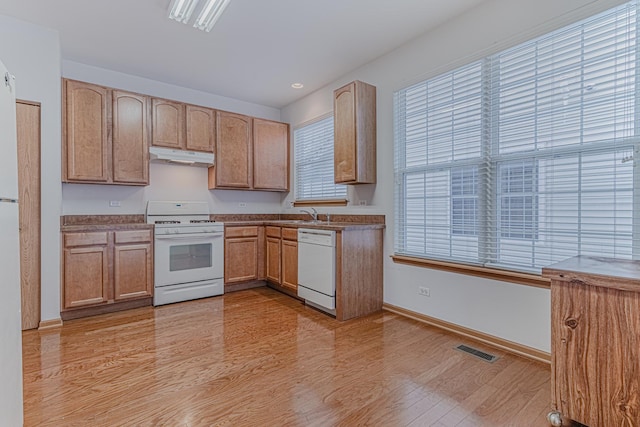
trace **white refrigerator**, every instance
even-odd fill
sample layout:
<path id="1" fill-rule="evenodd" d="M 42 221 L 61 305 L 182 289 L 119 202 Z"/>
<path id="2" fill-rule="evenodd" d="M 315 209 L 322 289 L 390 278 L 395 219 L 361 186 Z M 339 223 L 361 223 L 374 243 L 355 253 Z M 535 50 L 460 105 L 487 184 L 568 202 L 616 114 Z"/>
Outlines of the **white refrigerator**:
<path id="1" fill-rule="evenodd" d="M 0 60 L 0 285 L 2 292 L 0 299 L 0 426 L 21 426 L 23 422 L 21 316 L 20 259 L 18 200 L 17 152 L 15 86 L 13 77 Z"/>

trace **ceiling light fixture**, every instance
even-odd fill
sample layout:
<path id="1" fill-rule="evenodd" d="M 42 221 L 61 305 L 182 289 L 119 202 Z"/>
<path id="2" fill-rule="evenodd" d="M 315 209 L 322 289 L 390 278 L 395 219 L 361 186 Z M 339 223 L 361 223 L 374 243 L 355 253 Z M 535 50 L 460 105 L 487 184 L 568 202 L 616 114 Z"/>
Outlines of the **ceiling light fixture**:
<path id="1" fill-rule="evenodd" d="M 197 7 L 199 11 L 198 15 L 193 25 L 196 28 L 208 32 L 210 32 L 213 27 L 230 2 L 230 0 L 206 0 L 202 6 L 198 8 L 199 0 L 172 0 L 169 10 L 168 18 L 187 24 Z"/>
<path id="2" fill-rule="evenodd" d="M 169 13 L 168 17 L 179 22 L 187 23 L 193 12 L 199 0 L 173 0 L 170 6 Z"/>
<path id="3" fill-rule="evenodd" d="M 295 89 L 300 89 L 304 87 L 305 86 L 301 83 L 294 83 L 290 86 Z"/>
<path id="4" fill-rule="evenodd" d="M 201 11 L 196 20 L 194 24 L 194 27 L 207 32 L 211 31 L 212 28 L 220 17 L 231 0 L 207 0 L 207 2 Z"/>

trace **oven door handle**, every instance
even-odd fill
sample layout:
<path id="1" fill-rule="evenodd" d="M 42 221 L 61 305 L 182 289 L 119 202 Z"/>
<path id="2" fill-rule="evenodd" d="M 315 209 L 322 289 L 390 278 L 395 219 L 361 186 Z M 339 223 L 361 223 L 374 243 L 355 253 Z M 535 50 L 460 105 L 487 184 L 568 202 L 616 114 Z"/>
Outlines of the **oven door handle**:
<path id="1" fill-rule="evenodd" d="M 223 236 L 224 232 L 216 232 L 212 233 L 205 233 L 183 234 L 157 235 L 155 237 L 155 239 L 160 240 L 183 240 L 187 239 L 194 240 L 200 240 L 214 238 Z"/>

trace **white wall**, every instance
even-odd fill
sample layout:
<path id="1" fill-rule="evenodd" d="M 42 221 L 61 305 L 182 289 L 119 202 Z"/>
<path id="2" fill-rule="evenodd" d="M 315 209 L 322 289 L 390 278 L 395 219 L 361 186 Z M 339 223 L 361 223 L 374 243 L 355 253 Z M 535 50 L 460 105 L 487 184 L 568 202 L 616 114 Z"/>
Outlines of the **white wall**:
<path id="1" fill-rule="evenodd" d="M 377 143 L 378 185 L 355 186 L 349 190 L 350 207 L 332 208 L 332 212 L 367 213 L 382 213 L 386 215 L 384 297 L 384 302 L 544 351 L 550 352 L 550 296 L 548 290 L 435 270 L 394 264 L 389 257 L 393 252 L 394 229 L 393 118 L 393 95 L 394 91 L 559 27 L 622 2 L 618 0 L 598 0 L 587 2 L 580 0 L 541 0 L 533 2 L 526 0 L 487 0 L 477 7 L 361 68 L 350 73 L 305 98 L 282 109 L 282 120 L 291 123 L 292 128 L 332 110 L 332 91 L 355 78 L 377 86 Z M 428 286 L 432 297 L 418 297 L 418 286 Z M 292 194 L 283 201 L 283 211 L 287 210 Z M 369 206 L 365 208 L 357 206 L 360 200 L 366 200 Z"/>
<path id="2" fill-rule="evenodd" d="M 143 214 L 148 200 L 177 200 L 181 201 L 198 200 L 208 201 L 212 213 L 276 213 L 281 211 L 282 193 L 223 190 L 208 190 L 207 168 L 178 165 L 150 164 L 150 185 L 145 187 L 107 185 L 63 184 L 62 207 L 63 215 L 82 214 Z M 274 120 L 280 120 L 280 110 L 168 84 L 65 60 L 62 64 L 62 73 L 64 77 L 173 100 Z M 110 207 L 109 201 L 120 201 L 120 207 Z"/>
<path id="3" fill-rule="evenodd" d="M 18 99 L 41 102 L 42 160 L 42 223 L 41 227 L 42 237 L 42 319 L 59 318 L 60 260 L 59 237 L 59 220 L 61 193 L 60 174 L 60 58 L 59 40 L 57 32 L 46 30 L 18 20 L 0 15 L 0 58 L 11 73 L 16 76 L 16 95 Z M 20 425 L 22 420 L 21 361 L 2 360 L 0 364 L 0 377 L 3 383 L 0 399 L 2 406 L 0 413 L 0 425 Z M 19 323 L 15 332 L 20 333 Z"/>
<path id="4" fill-rule="evenodd" d="M 41 190 L 42 234 L 41 257 L 42 297 L 41 320 L 59 319 L 60 283 L 60 260 L 59 217 L 61 210 L 60 156 L 61 156 L 60 56 L 59 38 L 57 32 L 49 30 L 12 18 L 0 15 L 0 57 L 9 69 L 16 77 L 17 98 L 41 103 Z"/>

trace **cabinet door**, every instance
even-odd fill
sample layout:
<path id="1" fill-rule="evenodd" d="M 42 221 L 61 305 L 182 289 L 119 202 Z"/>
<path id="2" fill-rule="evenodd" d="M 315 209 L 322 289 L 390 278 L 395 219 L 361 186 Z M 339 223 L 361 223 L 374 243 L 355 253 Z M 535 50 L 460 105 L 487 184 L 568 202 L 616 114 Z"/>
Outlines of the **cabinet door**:
<path id="1" fill-rule="evenodd" d="M 190 105 L 186 105 L 186 149 L 190 150 L 208 152 L 214 152 L 215 134 L 215 111 L 211 109 Z"/>
<path id="2" fill-rule="evenodd" d="M 225 266 L 224 271 L 225 283 L 230 283 L 241 282 L 258 279 L 258 237 L 247 237 L 245 238 L 229 238 L 225 239 Z"/>
<path id="3" fill-rule="evenodd" d="M 252 119 L 246 116 L 224 112 L 217 112 L 216 158 L 214 167 L 215 173 L 215 179 L 210 188 L 252 188 Z"/>
<path id="4" fill-rule="evenodd" d="M 152 145 L 178 149 L 183 149 L 185 145 L 184 143 L 185 133 L 185 113 L 184 104 L 167 100 L 154 98 L 152 101 Z"/>
<path id="5" fill-rule="evenodd" d="M 359 81 L 355 81 L 338 89 L 334 93 L 334 179 L 336 183 L 352 184 L 376 183 L 376 87 Z"/>
<path id="6" fill-rule="evenodd" d="M 65 163 L 63 170 L 63 181 L 109 182 L 111 178 L 111 167 L 109 155 L 110 148 L 108 119 L 111 115 L 110 110 L 111 106 L 109 89 L 99 86 L 65 79 L 64 119 L 65 149 L 63 156 Z"/>
<path id="7" fill-rule="evenodd" d="M 282 240 L 281 256 L 282 262 L 282 278 L 281 285 L 297 292 L 298 278 L 298 245 L 297 241 Z"/>
<path id="8" fill-rule="evenodd" d="M 334 101 L 334 174 L 336 183 L 343 183 L 356 181 L 357 177 L 356 164 L 357 155 L 356 150 L 356 128 L 355 105 L 355 83 L 352 83 L 336 91 Z"/>
<path id="9" fill-rule="evenodd" d="M 116 245 L 114 249 L 114 279 L 115 301 L 121 300 L 135 298 L 152 296 L 153 287 L 152 266 L 152 250 L 150 242 L 145 244 L 132 244 Z"/>
<path id="10" fill-rule="evenodd" d="M 109 298 L 108 292 L 109 286 L 108 247 L 104 245 L 96 246 L 65 248 L 64 253 L 64 282 L 63 291 L 64 309 L 68 309 L 99 304 L 107 303 Z"/>
<path id="11" fill-rule="evenodd" d="M 259 119 L 253 119 L 253 189 L 289 191 L 289 124 Z"/>
<path id="12" fill-rule="evenodd" d="M 113 101 L 113 182 L 147 185 L 149 181 L 148 174 L 149 165 L 148 144 L 148 106 L 147 97 L 140 95 L 115 90 L 112 95 Z"/>
<path id="13" fill-rule="evenodd" d="M 281 277 L 281 241 L 279 238 L 267 237 L 266 240 L 266 279 L 280 285 Z"/>

